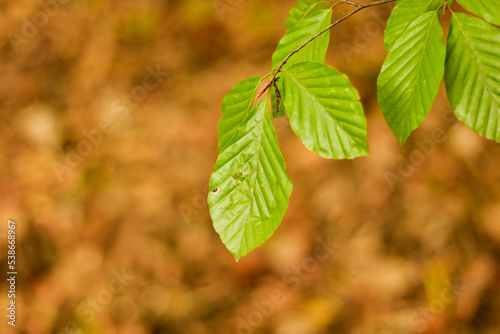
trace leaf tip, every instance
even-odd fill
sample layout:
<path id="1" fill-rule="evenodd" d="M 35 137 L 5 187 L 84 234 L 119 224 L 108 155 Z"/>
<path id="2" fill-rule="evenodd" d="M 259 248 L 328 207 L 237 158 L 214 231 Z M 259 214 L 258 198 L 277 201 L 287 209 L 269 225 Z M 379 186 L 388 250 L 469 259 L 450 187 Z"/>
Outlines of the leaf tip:
<path id="1" fill-rule="evenodd" d="M 411 133 L 407 134 L 402 134 L 396 135 L 395 133 L 396 138 L 397 138 L 400 145 L 401 146 L 403 146 L 405 144 Z"/>

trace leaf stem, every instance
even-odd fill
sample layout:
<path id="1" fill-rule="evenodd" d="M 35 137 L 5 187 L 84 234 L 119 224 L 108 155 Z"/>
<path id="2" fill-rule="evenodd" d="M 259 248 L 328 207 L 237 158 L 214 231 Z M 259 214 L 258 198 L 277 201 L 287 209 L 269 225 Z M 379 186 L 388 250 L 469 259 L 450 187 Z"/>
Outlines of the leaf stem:
<path id="1" fill-rule="evenodd" d="M 292 56 L 324 33 L 356 13 L 363 9 L 371 7 L 385 4 L 397 1 L 398 0 L 381 0 L 371 3 L 363 5 L 349 0 L 330 0 L 333 2 L 344 3 L 352 5 L 357 7 L 356 9 L 350 12 L 341 18 L 332 23 L 327 27 L 313 36 L 308 40 L 288 54 L 283 61 L 279 64 L 277 68 L 273 70 L 272 75 L 271 83 L 275 81 L 278 74 L 286 63 Z M 260 93 L 262 94 L 272 85 L 270 84 Z"/>

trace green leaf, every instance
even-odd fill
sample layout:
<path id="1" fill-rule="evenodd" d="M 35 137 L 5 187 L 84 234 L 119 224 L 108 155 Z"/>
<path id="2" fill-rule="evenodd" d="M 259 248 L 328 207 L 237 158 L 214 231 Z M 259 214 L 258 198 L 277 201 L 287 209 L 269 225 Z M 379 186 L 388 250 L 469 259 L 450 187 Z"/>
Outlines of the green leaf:
<path id="1" fill-rule="evenodd" d="M 287 56 L 287 55 L 307 41 L 314 35 L 328 27 L 331 20 L 332 10 L 318 10 L 294 26 L 280 41 L 275 52 L 272 57 L 272 65 L 275 69 Z M 326 32 L 298 52 L 299 53 L 293 55 L 284 67 L 286 68 L 294 63 L 305 61 L 324 63 L 329 42 L 329 32 Z"/>
<path id="2" fill-rule="evenodd" d="M 229 141 L 236 131 L 239 125 L 251 110 L 254 102 L 258 87 L 261 81 L 261 77 L 253 77 L 242 81 L 235 86 L 225 97 L 222 104 L 222 118 L 218 126 L 219 140 L 219 150 L 223 150 L 227 142 Z"/>
<path id="3" fill-rule="evenodd" d="M 470 129 L 487 138 L 500 142 L 500 30 L 477 18 L 469 15 L 458 13 L 453 13 L 450 24 L 450 30 L 448 35 L 445 76 L 445 81 L 448 98 L 458 118 L 464 122 Z"/>
<path id="4" fill-rule="evenodd" d="M 442 38 L 443 34 L 437 11 L 425 13 L 417 18 L 397 41 L 388 55 L 378 78 L 378 99 L 386 121 L 402 145 L 414 129 L 419 126 L 428 113 L 439 90 L 440 83 L 443 77 L 446 48 Z"/>
<path id="5" fill-rule="evenodd" d="M 299 137 L 307 148 L 327 158 L 351 158 L 368 154 L 366 134 L 366 122 L 357 91 L 351 85 L 348 78 L 333 68 L 317 63 L 299 63 L 291 66 L 282 73 L 283 87 L 282 98 L 293 130 Z"/>
<path id="6" fill-rule="evenodd" d="M 388 20 L 384 36 L 384 42 L 385 42 L 387 51 L 391 50 L 393 46 L 400 36 L 407 34 L 409 27 L 418 17 L 427 12 L 436 10 L 443 4 L 443 0 L 400 0 L 392 11 Z"/>
<path id="7" fill-rule="evenodd" d="M 292 185 L 286 173 L 284 160 L 279 149 L 277 138 L 272 122 L 269 107 L 265 98 L 248 114 L 219 156 L 210 181 L 208 200 L 211 216 L 216 230 L 227 247 L 234 255 L 237 260 L 248 253 L 272 235 L 280 223 L 288 205 L 288 201 L 292 190 Z"/>
<path id="8" fill-rule="evenodd" d="M 330 1 L 315 1 L 299 0 L 295 6 L 291 9 L 286 20 L 285 25 L 287 31 L 293 28 L 296 24 L 300 22 L 306 17 L 310 14 L 318 10 L 326 9 L 332 5 Z"/>
<path id="9" fill-rule="evenodd" d="M 457 0 L 463 7 L 472 13 L 479 16 L 488 22 L 496 25 L 500 25 L 500 2 L 497 0 Z"/>

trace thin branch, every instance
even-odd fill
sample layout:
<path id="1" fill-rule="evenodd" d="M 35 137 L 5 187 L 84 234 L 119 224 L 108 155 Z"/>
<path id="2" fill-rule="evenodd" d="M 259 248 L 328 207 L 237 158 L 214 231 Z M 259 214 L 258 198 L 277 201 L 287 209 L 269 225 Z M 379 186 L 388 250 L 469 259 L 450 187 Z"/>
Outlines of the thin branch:
<path id="1" fill-rule="evenodd" d="M 366 5 L 362 5 L 353 1 L 347 0 L 336 0 L 336 2 L 344 3 L 353 5 L 357 7 L 357 8 L 331 24 L 323 30 L 319 32 L 313 36 L 308 40 L 288 54 L 282 62 L 278 66 L 273 72 L 273 75 L 271 81 L 272 82 L 276 81 L 276 77 L 286 63 L 292 56 L 317 38 L 321 35 L 348 18 L 363 9 L 371 7 L 385 4 L 397 1 L 398 0 L 380 0 Z M 269 83 L 259 96 L 263 94 L 270 86 Z"/>
<path id="2" fill-rule="evenodd" d="M 349 0 L 335 0 L 341 3 L 344 3 L 352 5 L 358 7 L 358 8 L 364 6 L 360 4 Z"/>

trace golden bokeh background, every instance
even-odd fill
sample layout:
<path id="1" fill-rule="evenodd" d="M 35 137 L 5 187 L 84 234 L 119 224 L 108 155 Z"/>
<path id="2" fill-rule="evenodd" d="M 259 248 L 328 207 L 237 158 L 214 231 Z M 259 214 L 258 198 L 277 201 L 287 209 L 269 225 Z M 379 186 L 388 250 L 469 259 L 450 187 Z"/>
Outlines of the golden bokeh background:
<path id="1" fill-rule="evenodd" d="M 213 229 L 206 202 L 209 178 L 217 157 L 217 128 L 222 98 L 238 82 L 250 76 L 264 76 L 270 72 L 272 53 L 283 33 L 286 15 L 296 1 L 233 0 L 42 0 L 7 0 L 0 3 L 0 239 L 2 278 L 7 276 L 7 219 L 17 221 L 17 327 L 7 326 L 8 287 L 4 278 L 0 285 L 1 333 L 64 334 L 76 333 L 309 334 L 500 333 L 500 145 L 476 135 L 453 117 L 443 87 L 427 119 L 401 148 L 385 123 L 376 99 L 376 79 L 385 56 L 383 33 L 391 4 L 365 10 L 333 29 L 327 62 L 348 76 L 359 92 L 366 112 L 371 156 L 343 161 L 326 160 L 307 150 L 290 129 L 286 117 L 275 120 L 279 140 L 294 187 L 289 207 L 280 227 L 269 240 L 236 263 Z M 338 18 L 352 9 L 347 5 L 337 5 L 334 15 Z"/>

